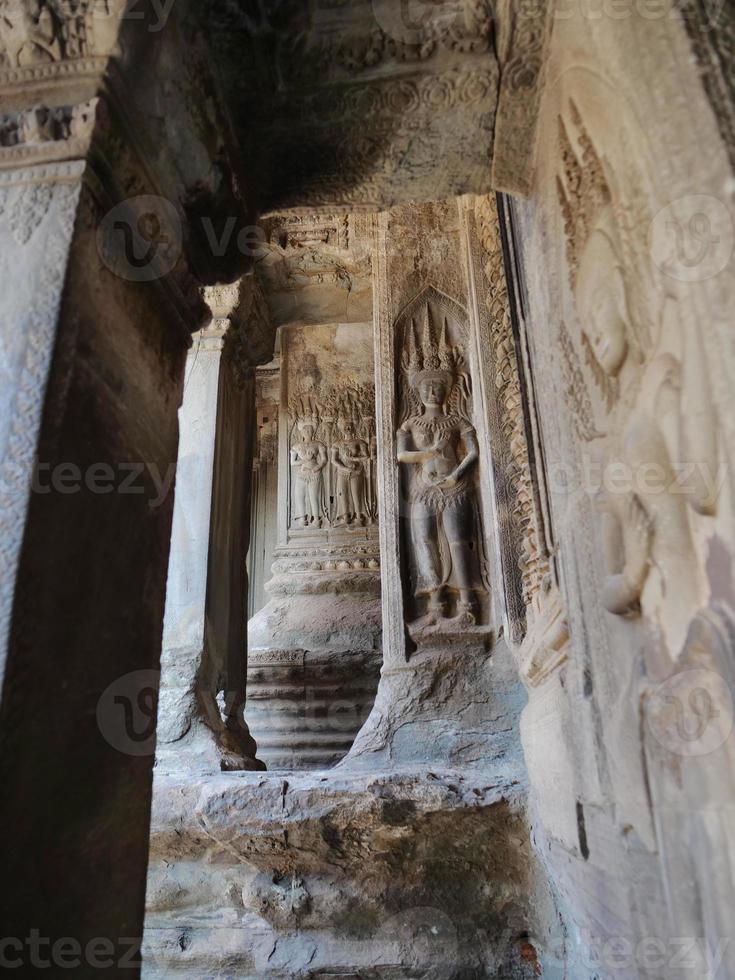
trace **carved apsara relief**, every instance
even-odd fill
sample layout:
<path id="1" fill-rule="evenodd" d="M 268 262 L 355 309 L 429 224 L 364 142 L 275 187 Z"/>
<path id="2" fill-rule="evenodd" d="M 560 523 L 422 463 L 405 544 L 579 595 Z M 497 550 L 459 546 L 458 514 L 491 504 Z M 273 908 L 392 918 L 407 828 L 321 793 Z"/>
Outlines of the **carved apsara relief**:
<path id="1" fill-rule="evenodd" d="M 291 495 L 290 528 L 295 529 L 351 528 L 372 526 L 377 520 L 375 402 L 373 386 L 346 382 L 334 386 L 317 388 L 296 395 L 289 400 L 289 462 Z"/>
<path id="2" fill-rule="evenodd" d="M 482 598 L 487 592 L 484 580 L 482 539 L 476 480 L 479 446 L 472 418 L 471 386 L 464 350 L 466 343 L 466 317 L 459 305 L 429 286 L 398 318 L 396 333 L 401 339 L 402 349 L 399 389 L 400 407 L 397 436 L 398 461 L 401 465 L 404 497 L 408 509 L 410 567 L 415 616 L 410 627 L 414 636 L 426 630 L 480 625 Z"/>
<path id="3" fill-rule="evenodd" d="M 581 364 L 591 386 L 581 378 L 574 340 L 562 344 L 562 359 L 573 376 L 571 419 L 579 437 L 589 442 L 606 432 L 599 451 L 602 482 L 596 496 L 602 549 L 607 571 L 601 594 L 603 606 L 613 615 L 635 617 L 643 611 L 666 638 L 672 657 L 681 649 L 689 623 L 702 597 L 702 580 L 697 561 L 692 517 L 714 513 L 717 498 L 711 480 L 717 469 L 717 422 L 708 399 L 699 328 L 682 326 L 680 304 L 670 285 L 654 278 L 650 258 L 642 253 L 649 206 L 616 200 L 602 161 L 575 103 L 570 101 L 566 118 L 559 120 L 561 172 L 556 181 L 566 237 L 570 282 L 580 329 Z"/>

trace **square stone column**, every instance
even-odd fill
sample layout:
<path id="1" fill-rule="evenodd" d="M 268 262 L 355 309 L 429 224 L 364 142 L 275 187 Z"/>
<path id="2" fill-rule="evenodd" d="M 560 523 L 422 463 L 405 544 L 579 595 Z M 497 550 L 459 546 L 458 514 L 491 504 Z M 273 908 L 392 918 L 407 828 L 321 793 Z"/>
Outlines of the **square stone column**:
<path id="1" fill-rule="evenodd" d="M 247 595 L 246 560 L 250 531 L 250 500 L 254 431 L 254 370 L 249 360 L 268 359 L 274 336 L 256 280 L 252 276 L 237 284 L 206 289 L 204 294 L 214 316 L 209 326 L 198 334 L 188 355 L 183 404 L 179 414 L 181 433 L 164 628 L 161 687 L 158 721 L 157 771 L 201 773 L 257 768 L 255 746 L 242 716 L 245 695 Z M 264 352 L 257 354 L 256 321 L 265 340 Z"/>
<path id="2" fill-rule="evenodd" d="M 167 31 L 152 46 L 144 21 L 125 20 L 125 44 L 117 46 L 122 3 L 37 4 L 38 18 L 18 3 L 9 11 L 0 66 L 0 269 L 4 288 L 0 324 L 0 659 L 5 663 L 0 710 L 0 828 L 8 844 L 0 860 L 2 881 L 14 883 L 0 898 L 4 934 L 21 941 L 20 966 L 30 968 L 26 940 L 33 928 L 53 942 L 68 937 L 84 952 L 90 940 L 103 940 L 113 964 L 134 957 L 142 928 L 159 665 L 178 435 L 177 409 L 181 400 L 187 348 L 207 315 L 199 291 L 203 276 L 193 266 L 192 227 L 182 205 L 194 187 L 215 220 L 217 213 L 209 191 L 213 161 L 200 140 L 212 104 L 200 111 L 194 93 L 167 86 L 151 67 L 183 60 L 181 34 Z M 74 976 L 98 976 L 94 960 L 80 951 Z M 149 56 L 146 73 L 130 67 L 141 49 Z M 196 154 L 170 146 L 173 129 L 186 146 L 197 145 Z M 162 138 L 159 123 L 164 114 L 170 127 Z"/>
<path id="3" fill-rule="evenodd" d="M 3 281 L 13 286 L 5 292 L 0 345 L 0 513 L 0 688 L 4 674 L 15 581 L 30 493 L 36 445 L 63 286 L 85 164 L 80 159 L 0 172 L 0 259 Z"/>

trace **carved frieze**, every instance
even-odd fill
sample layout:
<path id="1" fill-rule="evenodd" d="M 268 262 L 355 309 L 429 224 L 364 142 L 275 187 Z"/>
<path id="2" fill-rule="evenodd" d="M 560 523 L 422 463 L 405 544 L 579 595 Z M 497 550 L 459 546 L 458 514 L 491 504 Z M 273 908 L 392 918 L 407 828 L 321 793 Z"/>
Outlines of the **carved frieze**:
<path id="1" fill-rule="evenodd" d="M 285 18 L 279 5 L 254 11 L 241 7 L 209 6 L 208 15 L 218 34 L 245 36 L 257 43 L 267 38 L 271 39 L 276 58 L 274 69 L 282 86 L 302 85 L 328 77 L 332 79 L 349 78 L 392 62 L 424 63 L 439 57 L 442 53 L 481 54 L 491 49 L 493 33 L 492 5 L 486 0 L 449 0 L 428 5 L 430 11 L 415 13 L 391 0 L 375 0 L 369 6 L 353 0 L 341 0 L 301 9 L 298 15 Z"/>
<path id="2" fill-rule="evenodd" d="M 375 409 L 374 386 L 343 381 L 335 386 L 323 386 L 293 395 L 289 402 L 289 457 L 291 508 L 289 522 L 291 528 L 315 530 L 331 527 L 366 527 L 377 522 Z"/>
<path id="3" fill-rule="evenodd" d="M 350 235 L 349 216 L 345 214 L 275 215 L 264 221 L 264 229 L 269 242 L 277 245 L 285 251 L 290 251 L 308 247 L 346 249 L 350 247 Z"/>
<path id="4" fill-rule="evenodd" d="M 103 71 L 107 54 L 112 45 L 117 26 L 124 4 L 119 0 L 0 0 L 0 90 L 19 85 L 34 85 L 51 81 L 61 82 L 74 76 L 87 76 Z"/>

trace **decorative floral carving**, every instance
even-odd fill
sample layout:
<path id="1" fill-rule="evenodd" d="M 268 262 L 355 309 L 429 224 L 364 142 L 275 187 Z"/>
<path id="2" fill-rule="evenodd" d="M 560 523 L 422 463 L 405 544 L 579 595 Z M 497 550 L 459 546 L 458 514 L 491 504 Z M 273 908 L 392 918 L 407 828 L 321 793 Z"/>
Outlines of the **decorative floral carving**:
<path id="1" fill-rule="evenodd" d="M 586 244 L 600 212 L 612 199 L 610 189 L 598 154 L 583 124 L 577 106 L 570 100 L 569 106 L 571 119 L 577 129 L 581 154 L 577 152 L 573 146 L 563 119 L 559 117 L 559 145 L 563 176 L 557 176 L 557 190 L 562 213 L 567 244 L 567 256 L 572 288 L 576 282 L 580 255 Z"/>
<path id="2" fill-rule="evenodd" d="M 559 330 L 559 343 L 561 354 L 561 362 L 564 385 L 564 397 L 577 435 L 583 441 L 591 441 L 601 437 L 603 433 L 598 432 L 595 425 L 593 409 L 589 393 L 577 352 L 565 324 L 561 322 Z"/>
<path id="3" fill-rule="evenodd" d="M 496 210 L 491 197 L 477 198 L 475 211 L 478 233 L 485 257 L 484 270 L 488 288 L 486 296 L 496 367 L 495 381 L 500 409 L 500 426 L 507 451 L 504 466 L 515 495 L 512 515 L 522 542 L 522 552 L 519 564 L 521 574 L 523 601 L 527 608 L 548 587 L 550 576 L 549 563 L 536 525 L 529 458 L 525 430 L 520 382 L 504 272 L 500 234 Z"/>

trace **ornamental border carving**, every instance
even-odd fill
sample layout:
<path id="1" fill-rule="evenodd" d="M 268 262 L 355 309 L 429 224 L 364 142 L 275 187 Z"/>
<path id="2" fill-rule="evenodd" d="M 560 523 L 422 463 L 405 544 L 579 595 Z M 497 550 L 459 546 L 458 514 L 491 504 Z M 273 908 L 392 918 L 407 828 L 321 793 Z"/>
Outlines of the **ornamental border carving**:
<path id="1" fill-rule="evenodd" d="M 485 306 L 488 315 L 492 348 L 490 353 L 494 370 L 494 382 L 497 395 L 497 434 L 502 438 L 493 440 L 494 452 L 503 469 L 512 497 L 506 497 L 503 508 L 514 527 L 513 537 L 518 541 L 520 579 L 522 600 L 526 611 L 549 586 L 550 568 L 535 512 L 531 468 L 524 415 L 524 398 L 521 386 L 502 250 L 500 225 L 494 200 L 490 195 L 475 199 L 474 213 L 477 225 L 477 233 L 484 260 L 481 264 L 485 282 Z"/>
<path id="2" fill-rule="evenodd" d="M 50 235 L 33 308 L 29 316 L 25 354 L 10 415 L 11 421 L 6 451 L 0 469 L 0 659 L 0 678 L 4 670 L 4 659 L 8 644 L 15 583 L 15 572 L 23 537 L 30 488 L 25 485 L 32 470 L 48 372 L 50 365 L 68 255 L 81 189 L 82 165 L 76 165 L 76 183 L 52 183 L 52 192 L 58 188 L 54 219 L 60 227 Z M 45 167 L 42 172 L 53 175 L 54 167 Z M 64 176 L 71 177 L 74 170 L 70 169 Z M 34 178 L 39 179 L 38 174 L 31 172 Z"/>

